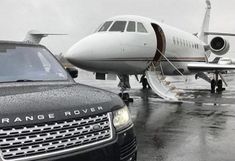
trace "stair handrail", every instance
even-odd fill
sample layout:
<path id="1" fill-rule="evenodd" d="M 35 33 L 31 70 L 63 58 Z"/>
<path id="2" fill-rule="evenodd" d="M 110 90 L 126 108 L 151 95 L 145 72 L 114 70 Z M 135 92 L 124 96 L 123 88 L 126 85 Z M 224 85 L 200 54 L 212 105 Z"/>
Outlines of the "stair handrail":
<path id="1" fill-rule="evenodd" d="M 184 76 L 184 74 L 178 70 L 174 64 L 162 53 L 159 49 L 157 49 L 158 51 L 167 61 L 180 75 Z"/>

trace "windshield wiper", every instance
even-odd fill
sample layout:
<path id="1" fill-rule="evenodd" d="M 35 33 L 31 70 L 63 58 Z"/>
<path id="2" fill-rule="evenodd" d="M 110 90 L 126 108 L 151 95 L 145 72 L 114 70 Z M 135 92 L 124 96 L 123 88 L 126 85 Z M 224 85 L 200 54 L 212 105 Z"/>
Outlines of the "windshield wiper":
<path id="1" fill-rule="evenodd" d="M 0 81 L 0 83 L 9 83 L 22 82 L 51 82 L 64 81 L 69 81 L 67 80 L 37 80 L 23 79 L 18 79 L 20 80 L 8 81 Z"/>
<path id="2" fill-rule="evenodd" d="M 35 80 L 23 79 L 19 79 L 19 80 L 14 81 L 16 82 L 35 82 Z"/>
<path id="3" fill-rule="evenodd" d="M 22 82 L 39 82 L 37 80 L 33 80 L 23 79 L 18 79 L 20 80 L 8 81 L 0 81 L 0 83 L 9 83 Z M 39 81 L 40 81 L 40 80 L 39 79 Z"/>
<path id="4" fill-rule="evenodd" d="M 20 79 L 15 81 L 16 82 L 43 82 L 45 80 L 36 80 L 24 79 Z"/>

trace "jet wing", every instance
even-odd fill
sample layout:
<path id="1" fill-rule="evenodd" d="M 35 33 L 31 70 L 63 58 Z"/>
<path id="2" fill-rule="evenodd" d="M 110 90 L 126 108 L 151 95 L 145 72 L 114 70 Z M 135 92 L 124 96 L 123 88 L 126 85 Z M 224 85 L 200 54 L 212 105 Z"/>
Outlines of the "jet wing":
<path id="1" fill-rule="evenodd" d="M 187 66 L 189 70 L 194 71 L 199 71 L 197 72 L 202 71 L 202 72 L 205 71 L 220 71 L 231 70 L 235 70 L 235 65 L 225 65 L 221 64 L 209 63 L 189 63 Z"/>
<path id="2" fill-rule="evenodd" d="M 233 33 L 228 33 L 214 32 L 204 32 L 205 35 L 213 35 L 226 36 L 235 36 L 235 34 Z"/>

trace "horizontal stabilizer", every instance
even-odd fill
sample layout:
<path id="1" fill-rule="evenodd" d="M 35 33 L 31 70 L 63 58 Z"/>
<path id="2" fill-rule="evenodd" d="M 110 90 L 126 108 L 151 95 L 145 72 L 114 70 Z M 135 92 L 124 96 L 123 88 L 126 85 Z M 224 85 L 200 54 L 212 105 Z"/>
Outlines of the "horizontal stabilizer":
<path id="1" fill-rule="evenodd" d="M 214 32 L 204 32 L 205 35 L 212 35 L 225 36 L 235 36 L 235 33 L 228 33 Z"/>
<path id="2" fill-rule="evenodd" d="M 235 65 L 225 65 L 221 64 L 207 63 L 189 63 L 187 67 L 188 67 L 189 70 L 194 71 L 209 71 L 207 72 L 212 71 L 220 71 L 231 70 L 235 70 Z"/>
<path id="3" fill-rule="evenodd" d="M 66 35 L 68 34 L 63 34 L 49 33 L 43 33 L 36 30 L 32 30 L 27 33 L 25 39 L 23 40 L 27 42 L 39 44 L 42 38 L 46 37 L 50 35 Z"/>

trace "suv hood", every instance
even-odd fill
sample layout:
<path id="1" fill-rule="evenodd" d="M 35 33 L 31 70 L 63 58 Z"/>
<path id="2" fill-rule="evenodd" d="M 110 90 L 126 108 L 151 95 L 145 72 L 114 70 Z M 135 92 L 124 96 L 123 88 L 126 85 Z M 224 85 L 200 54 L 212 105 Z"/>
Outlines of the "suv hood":
<path id="1" fill-rule="evenodd" d="M 34 124 L 52 121 L 65 120 L 69 119 L 89 116 L 107 112 L 111 111 L 124 105 L 123 101 L 116 95 L 110 92 L 95 88 L 83 85 L 71 83 L 69 84 L 43 84 L 36 85 L 32 83 L 21 83 L 25 85 L 18 84 L 9 86 L 0 86 L 0 127 Z"/>

